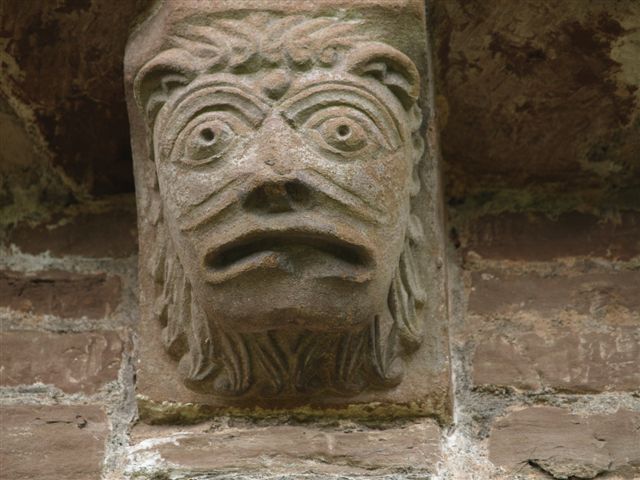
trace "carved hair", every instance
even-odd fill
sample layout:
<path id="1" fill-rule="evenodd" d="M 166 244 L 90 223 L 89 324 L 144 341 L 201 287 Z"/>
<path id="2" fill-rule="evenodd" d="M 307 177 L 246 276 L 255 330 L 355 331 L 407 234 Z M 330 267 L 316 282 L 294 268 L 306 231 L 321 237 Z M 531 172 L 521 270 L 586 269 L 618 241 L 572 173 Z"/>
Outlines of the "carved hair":
<path id="1" fill-rule="evenodd" d="M 357 393 L 365 388 L 385 388 L 398 383 L 402 375 L 402 358 L 418 348 L 422 340 L 426 297 L 422 270 L 416 253 L 425 239 L 420 218 L 411 212 L 405 242 L 388 294 L 388 310 L 372 320 L 371 325 L 356 333 L 312 333 L 302 330 L 293 335 L 272 331 L 248 334 L 229 331 L 221 326 L 212 332 L 205 313 L 198 304 L 163 220 L 158 186 L 156 179 L 149 190 L 159 210 L 152 220 L 155 233 L 149 267 L 156 285 L 154 312 L 162 328 L 162 341 L 168 353 L 180 363 L 179 369 L 186 385 L 193 389 L 224 395 L 236 395 L 258 391 L 262 394 L 305 393 L 328 390 L 345 395 Z M 418 103 L 420 80 L 416 67 L 407 56 L 387 44 L 375 42 L 357 33 L 358 22 L 326 17 L 310 19 L 298 16 L 278 17 L 268 14 L 253 14 L 242 20 L 217 20 L 207 22 L 201 17 L 170 37 L 164 50 L 141 68 L 135 79 L 134 90 L 139 106 L 149 119 L 150 137 L 155 116 L 176 89 L 184 87 L 200 75 L 213 72 L 248 73 L 268 68 L 287 68 L 292 71 L 340 67 L 353 74 L 375 78 L 389 89 L 402 105 L 410 122 L 413 175 L 412 198 L 420 191 L 419 165 L 423 158 L 424 144 L 420 129 L 422 117 Z"/>

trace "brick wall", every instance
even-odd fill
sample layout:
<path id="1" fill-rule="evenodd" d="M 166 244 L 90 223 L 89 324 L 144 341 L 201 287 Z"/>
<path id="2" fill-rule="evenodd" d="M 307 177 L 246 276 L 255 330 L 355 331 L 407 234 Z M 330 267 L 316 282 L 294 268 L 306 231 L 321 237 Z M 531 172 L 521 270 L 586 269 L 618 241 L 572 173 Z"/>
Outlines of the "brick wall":
<path id="1" fill-rule="evenodd" d="M 124 459 L 121 448 L 126 445 L 128 425 L 135 417 L 132 395 L 134 373 L 132 365 L 133 335 L 136 319 L 136 230 L 133 198 L 130 196 L 66 211 L 44 224 L 23 224 L 6 235 L 0 254 L 0 478 L 15 480 L 41 478 L 67 480 L 100 478 L 103 472 L 116 471 Z"/>
<path id="2" fill-rule="evenodd" d="M 450 241 L 451 343 L 456 393 L 454 425 L 440 426 L 428 419 L 413 421 L 387 420 L 374 425 L 344 420 L 273 417 L 260 419 L 219 418 L 194 425 L 155 426 L 135 425 L 134 368 L 136 309 L 136 253 L 134 204 L 119 197 L 93 213 L 72 211 L 55 217 L 51 223 L 14 228 L 4 239 L 0 268 L 0 393 L 2 436 L 0 451 L 3 479 L 50 478 L 54 479 L 123 478 L 137 473 L 142 478 L 160 478 L 206 472 L 243 478 L 311 472 L 324 479 L 333 475 L 456 478 L 559 478 L 636 478 L 640 473 L 640 276 L 639 213 L 626 212 L 614 218 L 572 213 L 553 220 L 541 214 L 450 215 L 454 240 Z"/>
<path id="3" fill-rule="evenodd" d="M 115 18 L 129 21 L 145 2 L 53 2 L 44 9 L 35 3 L 20 9 L 0 0 L 1 36 L 25 39 L 19 43 L 5 43 L 12 68 L 0 76 L 0 257 L 0 478 L 10 480 L 41 478 L 54 479 L 370 478 L 497 479 L 640 478 L 640 103 L 640 78 L 637 74 L 639 10 L 637 2 L 566 1 L 553 6 L 531 0 L 486 2 L 428 1 L 447 200 L 451 351 L 455 397 L 453 425 L 439 425 L 431 419 L 406 420 L 390 417 L 377 422 L 275 415 L 260 418 L 220 417 L 189 425 L 145 425 L 138 423 L 135 390 L 137 276 L 135 203 L 132 193 L 124 110 L 119 65 L 126 28 L 109 29 Z M 116 134 L 74 144 L 82 119 Z M 48 48 L 49 62 L 34 62 L 32 46 L 67 45 L 68 49 Z M 82 41 L 71 42 L 69 25 L 84 25 Z M 91 63 L 71 62 L 69 58 L 91 58 Z M 85 39 L 90 26 L 98 40 Z"/>
<path id="4" fill-rule="evenodd" d="M 501 478 L 551 478 L 636 478 L 640 473 L 640 313 L 640 274 L 639 213 L 627 213 L 613 219 L 573 213 L 552 220 L 541 214 L 516 214 L 484 215 L 465 220 L 459 219 L 456 228 L 457 261 L 452 268 L 451 285 L 454 295 L 452 352 L 456 362 L 454 373 L 457 385 L 457 423 L 452 452 L 464 468 L 476 468 L 488 475 L 500 466 Z"/>

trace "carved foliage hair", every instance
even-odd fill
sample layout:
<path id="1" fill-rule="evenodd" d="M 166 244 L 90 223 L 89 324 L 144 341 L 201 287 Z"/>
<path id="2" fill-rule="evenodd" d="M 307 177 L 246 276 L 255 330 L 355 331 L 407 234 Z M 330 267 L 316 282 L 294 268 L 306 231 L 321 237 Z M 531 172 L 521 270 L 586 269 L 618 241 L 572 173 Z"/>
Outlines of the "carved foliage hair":
<path id="1" fill-rule="evenodd" d="M 156 179 L 149 188 L 158 212 L 147 215 L 155 226 L 149 269 L 155 284 L 155 314 L 162 328 L 162 340 L 167 352 L 180 363 L 179 370 L 186 385 L 193 389 L 224 395 L 236 395 L 258 390 L 263 394 L 313 392 L 319 390 L 330 390 L 339 394 L 354 394 L 366 388 L 386 388 L 400 381 L 402 373 L 402 358 L 419 347 L 423 336 L 424 308 L 426 299 L 423 274 L 417 253 L 424 241 L 421 219 L 412 212 L 405 238 L 405 244 L 388 295 L 388 310 L 373 320 L 370 328 L 354 334 L 312 334 L 302 331 L 294 338 L 285 340 L 275 332 L 246 335 L 219 328 L 212 332 L 205 315 L 192 294 L 190 285 L 162 219 L 162 206 Z M 254 14 L 243 20 L 217 20 L 204 24 L 200 20 L 170 37 L 166 48 L 141 68 L 135 79 L 134 90 L 138 104 L 148 119 L 150 142 L 154 118 L 173 92 L 204 73 L 227 72 L 242 74 L 274 67 L 286 67 L 294 71 L 313 68 L 340 68 L 357 75 L 374 77 L 392 92 L 402 105 L 410 122 L 413 164 L 412 197 L 420 190 L 419 165 L 423 158 L 424 144 L 420 130 L 422 116 L 418 102 L 420 87 L 419 73 L 411 60 L 397 49 L 356 33 L 358 22 L 336 18 L 276 17 L 265 14 Z"/>

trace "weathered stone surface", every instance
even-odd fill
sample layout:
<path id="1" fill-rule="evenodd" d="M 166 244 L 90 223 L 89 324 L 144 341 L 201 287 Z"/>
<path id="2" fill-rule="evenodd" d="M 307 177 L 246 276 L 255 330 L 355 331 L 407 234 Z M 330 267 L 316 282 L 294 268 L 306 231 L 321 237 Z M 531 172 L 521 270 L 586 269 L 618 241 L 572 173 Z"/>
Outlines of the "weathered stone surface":
<path id="1" fill-rule="evenodd" d="M 493 271 L 473 273 L 473 285 L 470 297 L 467 336 L 476 345 L 472 358 L 473 383 L 477 386 L 503 386 L 535 391 L 548 388 L 569 392 L 636 391 L 640 382 L 640 307 L 637 290 L 640 279 L 640 271 L 583 274 L 577 274 L 570 277 L 529 275 L 509 275 Z"/>
<path id="2" fill-rule="evenodd" d="M 59 2 L 21 2 L 3 1 L 0 8 L 3 72 L 0 78 L 0 95 L 17 108 L 33 142 L 43 150 L 46 158 L 63 172 L 63 177 L 76 195 L 130 192 L 133 187 L 131 172 L 129 142 L 122 78 L 122 59 L 129 28 L 138 12 L 151 1 L 144 0 L 114 2 L 107 0 L 66 0 Z"/>
<path id="3" fill-rule="evenodd" d="M 0 271 L 0 307 L 7 307 L 11 309 L 41 315 L 52 315 L 69 318 L 77 318 L 86 317 L 92 319 L 98 319 L 110 314 L 115 310 L 120 302 L 121 290 L 121 281 L 119 277 L 102 274 L 82 274 L 59 271 L 42 271 L 34 273 L 25 273 L 10 271 Z"/>
<path id="4" fill-rule="evenodd" d="M 542 471 L 558 479 L 579 478 L 589 479 L 608 472 L 618 472 L 621 476 L 616 478 L 636 478 L 640 473 L 640 413 L 622 410 L 614 414 L 584 416 L 572 414 L 564 409 L 550 407 L 532 407 L 510 413 L 496 422 L 491 431 L 489 441 L 489 453 L 491 461 L 507 470 L 508 474 L 524 474 Z"/>
<path id="5" fill-rule="evenodd" d="M 622 206 L 638 205 L 638 187 L 640 176 L 640 89 L 640 72 L 637 65 L 640 4 L 634 0 L 614 2 L 590 1 L 565 1 L 553 4 L 541 3 L 536 0 L 480 2 L 445 0 L 429 2 L 429 21 L 434 31 L 435 71 L 441 99 L 442 150 L 446 163 L 448 194 L 457 206 L 508 208 L 567 206 L 572 204 L 571 193 L 582 187 L 588 189 L 573 206 L 598 202 L 597 188 L 606 189 Z M 504 187 L 512 189 L 508 199 L 497 192 Z M 527 192 L 526 188 L 547 194 L 537 195 Z"/>
<path id="6" fill-rule="evenodd" d="M 205 404 L 213 407 L 326 408 L 382 402 L 422 414 L 448 415 L 448 368 L 443 245 L 437 156 L 433 137 L 425 135 L 429 117 L 424 10 L 423 1 L 229 1 L 211 2 L 165 2 L 132 34 L 125 60 L 140 222 L 142 314 L 138 391 L 147 400 Z M 335 10 L 349 6 L 348 18 Z"/>
<path id="7" fill-rule="evenodd" d="M 547 330 L 543 336 L 536 333 L 523 333 L 508 337 L 500 334 L 482 341 L 477 345 L 473 359 L 473 380 L 475 385 L 511 386 L 526 390 L 540 390 L 546 387 L 568 392 L 635 391 L 640 387 L 640 332 L 637 326 L 614 328 L 607 332 L 584 332 L 562 327 Z"/>
<path id="8" fill-rule="evenodd" d="M 73 211 L 56 215 L 45 223 L 34 226 L 24 223 L 18 225 L 10 231 L 4 243 L 8 246 L 15 245 L 21 252 L 35 255 L 46 252 L 55 257 L 70 255 L 97 258 L 105 257 L 118 258 L 127 257 L 137 252 L 137 236 L 135 207 L 133 197 L 126 197 L 117 204 L 96 205 L 93 209 L 77 212 Z"/>
<path id="9" fill-rule="evenodd" d="M 441 461 L 440 430 L 433 421 L 426 421 L 387 429 L 370 429 L 353 425 L 345 428 L 304 426 L 280 426 L 224 427 L 214 432 L 206 426 L 181 430 L 175 428 L 139 426 L 133 430 L 133 458 L 140 466 L 148 458 L 154 458 L 155 467 L 145 472 L 153 479 L 151 472 L 227 473 L 240 472 L 245 475 L 259 474 L 280 475 L 306 475 L 321 479 L 323 475 L 361 475 L 373 472 L 377 475 L 404 474 L 427 475 L 434 472 L 437 462 Z"/>
<path id="10" fill-rule="evenodd" d="M 0 384 L 4 386 L 17 386 L 37 383 L 50 384 L 68 393 L 82 392 L 88 394 L 94 393 L 107 383 L 117 379 L 125 344 L 118 332 L 111 331 L 84 333 L 57 333 L 22 331 L 0 332 Z"/>
<path id="11" fill-rule="evenodd" d="M 638 4 L 633 0 L 606 2 L 565 1 L 550 8 L 532 0 L 517 2 L 502 1 L 471 4 L 458 0 L 428 0 L 429 20 L 433 29 L 436 75 L 443 100 L 440 123 L 444 126 L 443 147 L 446 161 L 451 164 L 450 193 L 459 200 L 463 189 L 493 187 L 497 181 L 504 186 L 561 179 L 560 191 L 566 182 L 581 182 L 586 188 L 612 179 L 616 187 L 632 184 L 633 168 L 638 176 L 638 162 L 632 155 L 638 148 L 638 101 L 637 42 Z M 106 0 L 65 2 L 3 2 L 1 35 L 5 41 L 3 93 L 14 100 L 22 99 L 28 108 L 19 114 L 30 123 L 31 140 L 50 149 L 54 164 L 63 167 L 66 175 L 84 188 L 103 193 L 131 191 L 128 131 L 121 84 L 121 59 L 131 21 L 149 1 L 114 2 Z"/>
<path id="12" fill-rule="evenodd" d="M 638 252 L 639 170 L 639 3 L 635 0 L 492 1 L 427 0 L 427 19 L 433 27 L 438 101 L 450 211 L 455 221 L 471 221 L 469 233 L 458 228 L 464 251 L 492 260 L 519 260 L 505 268 L 555 270 L 524 263 L 571 257 L 629 261 Z M 128 23 L 140 1 L 84 0 L 0 1 L 0 229 L 25 217 L 40 221 L 52 210 L 60 214 L 34 228 L 22 223 L 9 234 L 22 251 L 37 254 L 48 249 L 53 255 L 126 256 L 130 251 L 130 230 L 113 213 L 66 215 L 94 194 L 130 191 L 129 138 L 122 94 L 122 56 Z M 472 360 L 472 381 L 476 387 L 514 386 L 530 392 L 545 390 L 552 404 L 575 401 L 586 408 L 609 408 L 612 401 L 633 405 L 638 387 L 638 278 L 632 273 L 586 277 L 571 268 L 571 259 L 554 264 L 573 279 L 551 276 L 504 276 L 497 272 L 481 272 L 473 280 L 475 286 L 498 279 L 500 284 L 487 285 L 472 292 L 472 311 L 462 319 L 467 330 L 460 336 L 473 358 L 457 356 L 456 366 Z M 511 414 L 493 430 L 492 459 L 508 468 L 505 480 L 530 472 L 541 478 L 556 477 L 640 478 L 636 460 L 614 459 L 639 444 L 626 427 L 638 423 L 626 413 L 603 429 L 583 422 L 584 417 L 546 410 L 535 414 Z M 403 464 L 422 466 L 401 443 L 424 434 L 413 431 L 387 441 L 391 448 L 369 449 L 373 441 L 359 437 L 345 442 L 345 431 L 329 432 L 327 443 L 285 430 L 270 437 L 261 426 L 254 445 L 250 426 L 236 440 L 219 435 L 207 451 L 205 431 L 189 428 L 176 447 L 171 440 L 161 444 L 164 453 L 186 468 L 226 467 L 248 462 L 269 477 L 271 459 L 284 472 L 294 462 L 303 474 L 305 466 L 340 477 L 350 469 L 375 477 L 378 455 L 400 473 Z M 96 381 L 100 371 L 79 386 L 66 377 L 81 378 L 112 353 L 96 354 L 86 339 L 70 346 L 83 354 L 73 360 L 55 348 L 34 355 L 22 336 L 9 349 L 27 383 L 34 378 L 89 393 L 114 375 Z M 0 437 L 0 478 L 75 478 L 67 469 L 92 456 L 92 440 L 63 444 L 52 458 L 48 447 L 65 436 L 55 430 L 29 436 L 14 449 L 20 468 L 43 468 L 17 473 L 4 455 L 8 436 Z M 465 412 L 473 411 L 481 429 L 495 406 L 514 399 L 508 395 L 471 395 L 462 387 L 458 429 L 443 436 L 448 451 L 439 476 L 455 478 L 490 478 L 472 467 L 484 462 L 482 441 L 467 429 Z M 75 306 L 71 289 L 20 304 L 20 294 L 4 283 L 0 293 L 3 317 L 27 318 L 34 329 L 44 313 L 74 317 L 64 325 L 73 325 L 85 310 L 95 319 L 118 304 Z M 425 336 L 430 349 L 447 349 L 431 341 L 446 332 L 430 324 Z M 617 391 L 614 395 L 556 396 L 547 389 L 575 392 Z M 73 285 L 82 302 L 102 297 L 85 291 L 82 281 Z M 97 461 L 88 471 L 78 471 L 77 478 L 100 478 Z M 176 363 L 159 361 L 159 374 L 170 372 Z M 41 401 L 47 395 L 31 388 L 27 394 Z M 136 441 L 141 455 L 157 451 Z M 349 18 L 353 0 L 340 0 Z M 17 414 L 4 418 L 15 418 L 21 428 L 29 422 Z M 466 370 L 454 374 L 466 388 Z M 39 339 L 47 347 L 54 335 L 46 333 Z M 38 426 L 54 429 L 73 425 L 52 423 Z M 440 384 L 444 394 L 448 375 L 442 375 Z M 62 325 L 55 316 L 46 328 Z M 306 0 L 288 0 L 293 9 Z M 176 429 L 167 429 L 157 435 L 168 437 Z M 35 314 L 18 314 L 11 307 Z"/>
<path id="13" fill-rule="evenodd" d="M 553 220 L 541 214 L 515 214 L 487 215 L 473 220 L 459 237 L 465 253 L 471 252 L 483 258 L 531 261 L 547 261 L 564 257 L 598 257 L 613 260 L 628 260 L 640 255 L 640 212 L 623 212 L 611 218 L 602 218 L 597 216 L 574 212 L 561 215 Z"/>
<path id="14" fill-rule="evenodd" d="M 41 210 L 59 208 L 68 203 L 71 197 L 71 190 L 65 183 L 61 175 L 50 164 L 47 158 L 38 147 L 25 124 L 27 120 L 3 98 L 2 90 L 0 87 L 0 132 L 2 143 L 0 150 L 0 240 L 2 240 L 7 227 L 24 218 L 43 218 L 47 214 Z M 0 76 L 0 84 L 5 71 L 4 66 Z M 41 203 L 47 203 L 46 208 Z"/>
<path id="15" fill-rule="evenodd" d="M 476 272 L 472 273 L 472 286 L 469 298 L 469 313 L 477 315 L 503 315 L 526 311 L 534 311 L 540 313 L 548 313 L 556 311 L 570 311 L 585 315 L 602 316 L 618 308 L 623 309 L 635 319 L 640 311 L 640 297 L 637 292 L 640 281 L 640 271 L 622 271 L 575 274 L 571 276 L 544 276 L 536 273 L 524 274 L 512 274 L 495 271 Z"/>
<path id="16" fill-rule="evenodd" d="M 102 462 L 106 437 L 108 433 L 107 419 L 101 408 L 94 406 L 48 406 L 22 405 L 22 406 L 0 406 L 0 477 L 9 480 L 31 480 L 36 479 L 59 480 L 96 480 L 101 478 Z"/>

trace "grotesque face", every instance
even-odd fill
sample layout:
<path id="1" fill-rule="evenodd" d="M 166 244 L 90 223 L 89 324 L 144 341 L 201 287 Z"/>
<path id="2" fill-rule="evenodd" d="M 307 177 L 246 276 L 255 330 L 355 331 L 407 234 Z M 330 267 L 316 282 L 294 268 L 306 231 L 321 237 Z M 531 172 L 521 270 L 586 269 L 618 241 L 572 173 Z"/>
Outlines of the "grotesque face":
<path id="1" fill-rule="evenodd" d="M 269 375 L 271 392 L 325 389 L 348 383 L 351 390 L 364 389 L 374 375 L 387 380 L 403 339 L 407 345 L 419 341 L 414 318 L 422 301 L 420 281 L 410 250 L 420 239 L 420 222 L 411 215 L 411 199 L 419 187 L 415 168 L 423 152 L 419 135 L 418 72 L 409 58 L 386 44 L 373 42 L 355 33 L 357 24 L 329 18 L 311 19 L 259 15 L 244 20 L 181 26 L 169 47 L 146 64 L 136 78 L 137 98 L 148 117 L 162 215 L 159 227 L 166 237 L 154 262 L 161 304 L 158 311 L 168 350 L 178 358 L 187 384 L 205 391 L 243 393 Z M 311 380 L 300 373 L 315 362 L 338 364 L 347 358 L 358 379 L 335 379 L 335 367 Z M 249 41 L 237 28 L 251 24 L 255 40 Z M 309 341 L 321 347 L 319 353 L 302 352 Z"/>

